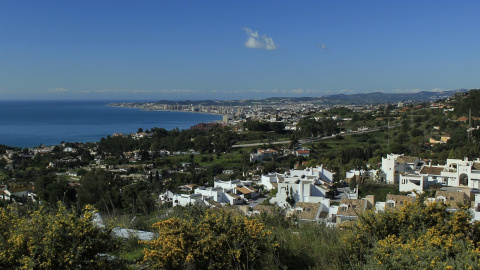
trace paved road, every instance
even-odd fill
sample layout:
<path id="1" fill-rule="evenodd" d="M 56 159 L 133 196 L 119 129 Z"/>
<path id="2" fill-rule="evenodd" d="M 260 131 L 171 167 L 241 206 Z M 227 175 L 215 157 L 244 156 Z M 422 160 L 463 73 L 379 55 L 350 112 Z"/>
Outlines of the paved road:
<path id="1" fill-rule="evenodd" d="M 252 146 L 260 146 L 272 144 L 273 145 L 283 144 L 287 144 L 291 142 L 289 141 L 277 141 L 279 142 L 275 142 L 267 143 L 269 142 L 259 143 L 244 144 L 236 145 L 232 145 L 232 148 L 251 147 Z"/>

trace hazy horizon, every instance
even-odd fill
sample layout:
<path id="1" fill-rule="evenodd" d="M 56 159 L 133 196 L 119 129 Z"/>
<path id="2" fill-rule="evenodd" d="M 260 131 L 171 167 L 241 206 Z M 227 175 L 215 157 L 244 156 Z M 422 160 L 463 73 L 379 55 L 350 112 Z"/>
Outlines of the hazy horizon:
<path id="1" fill-rule="evenodd" d="M 456 89 L 452 90 L 434 91 L 429 91 L 425 90 L 412 92 L 383 92 L 379 91 L 359 93 L 334 93 L 326 95 L 316 96 L 273 96 L 254 98 L 241 98 L 235 99 L 225 98 L 221 99 L 209 98 L 189 98 L 187 97 L 182 99 L 180 98 L 174 99 L 176 98 L 167 99 L 169 98 L 131 98 L 119 99 L 114 97 L 96 98 L 97 99 L 89 98 L 80 98 L 76 99 L 68 98 L 54 99 L 56 98 L 44 99 L 4 99 L 0 100 L 0 102 L 16 101 L 19 102 L 31 102 L 35 101 L 42 102 L 56 102 L 60 101 L 73 102 L 82 102 L 80 101 L 93 102 L 125 103 L 132 102 L 155 102 L 164 100 L 174 102 L 191 101 L 216 100 L 220 101 L 237 100 L 257 100 L 276 98 L 318 98 L 327 97 L 333 95 L 342 94 L 346 95 L 367 94 L 379 93 L 390 94 L 413 94 L 421 92 L 430 92 L 432 93 L 456 91 L 466 91 L 472 89 Z"/>
<path id="2" fill-rule="evenodd" d="M 71 2 L 47 0 L 43 1 L 8 1 L 0 4 L 0 100 L 206 100 L 259 99 L 273 97 L 317 97 L 334 94 L 349 94 L 379 92 L 396 93 L 480 88 L 480 46 L 479 25 L 476 18 L 480 10 L 480 1 L 454 1 L 421 2 L 417 1 L 328 1 L 296 2 L 278 1 L 206 2 L 184 1 L 123 1 L 107 2 L 91 1 Z"/>

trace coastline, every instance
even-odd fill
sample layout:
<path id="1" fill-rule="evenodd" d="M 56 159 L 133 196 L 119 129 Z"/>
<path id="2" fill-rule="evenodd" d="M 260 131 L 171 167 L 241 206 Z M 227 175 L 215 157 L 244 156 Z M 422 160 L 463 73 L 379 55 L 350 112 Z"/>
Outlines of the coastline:
<path id="1" fill-rule="evenodd" d="M 206 114 L 219 116 L 223 116 L 227 114 L 225 114 L 210 112 L 201 111 L 181 110 L 162 109 L 160 108 L 151 108 L 136 106 L 120 105 L 117 103 L 110 103 L 105 106 L 119 108 L 124 108 L 135 109 L 143 111 L 155 111 L 174 112 L 194 113 L 197 114 Z"/>
<path id="2" fill-rule="evenodd" d="M 175 128 L 182 129 L 187 129 L 199 123 L 217 123 L 222 121 L 222 115 L 204 112 L 191 112 L 195 114 L 182 114 L 178 112 L 189 112 L 184 110 L 170 110 L 146 112 L 142 109 L 131 106 L 114 106 L 120 108 L 141 109 L 141 110 L 124 110 L 108 107 L 115 102 L 93 101 L 16 101 L 1 103 L 5 106 L 0 106 L 0 114 L 8 116 L 1 119 L 0 144 L 15 147 L 35 147 L 39 145 L 57 145 L 63 141 L 72 142 L 98 142 L 101 138 L 117 133 L 129 134 L 136 132 L 138 128 L 149 129 L 156 127 L 171 130 Z"/>

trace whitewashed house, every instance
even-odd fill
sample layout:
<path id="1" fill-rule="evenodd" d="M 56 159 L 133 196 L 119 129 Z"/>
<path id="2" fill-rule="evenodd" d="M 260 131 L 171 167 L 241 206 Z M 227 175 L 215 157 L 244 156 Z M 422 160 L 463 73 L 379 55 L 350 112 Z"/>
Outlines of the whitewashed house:
<path id="1" fill-rule="evenodd" d="M 201 194 L 172 194 L 171 199 L 173 206 L 179 206 L 198 205 L 204 205 L 203 199 Z"/>
<path id="2" fill-rule="evenodd" d="M 328 213 L 330 206 L 330 200 L 327 199 L 318 203 L 304 202 L 300 202 L 296 203 L 294 207 L 291 211 L 291 215 L 295 216 L 299 221 L 316 222 L 324 222 L 324 218 L 321 213 Z"/>
<path id="3" fill-rule="evenodd" d="M 400 181 L 399 182 L 399 190 L 407 192 L 412 191 L 417 191 L 421 192 L 429 188 L 431 185 L 436 184 L 446 185 L 456 187 L 480 188 L 480 160 L 470 161 L 466 158 L 464 160 L 456 159 L 447 159 L 447 164 L 433 166 L 430 164 L 421 166 L 421 169 L 409 171 L 408 173 L 399 174 Z"/>
<path id="4" fill-rule="evenodd" d="M 386 158 L 382 158 L 382 169 L 385 174 L 386 180 L 385 178 L 386 183 L 390 184 L 399 183 L 399 178 L 397 173 L 414 173 L 415 170 L 419 170 L 424 164 L 419 158 L 395 154 L 388 154 Z"/>
<path id="5" fill-rule="evenodd" d="M 353 220 L 357 219 L 360 214 L 367 210 L 367 204 L 368 204 L 366 199 L 341 199 L 341 200 L 336 213 L 336 221 L 337 225 L 340 224 L 345 221 Z"/>
<path id="6" fill-rule="evenodd" d="M 427 189 L 428 189 L 429 185 L 428 184 L 428 176 L 411 173 L 412 174 L 401 174 L 400 176 L 399 191 L 404 192 L 410 192 L 414 191 L 418 192 L 422 192 Z"/>
<path id="7" fill-rule="evenodd" d="M 475 161 L 469 161 L 467 157 L 463 160 L 457 159 L 447 159 L 447 164 L 445 165 L 445 169 L 441 172 L 441 176 L 445 178 L 447 185 L 460 187 L 464 186 L 472 188 L 480 188 L 480 159 L 477 158 Z"/>
<path id="8" fill-rule="evenodd" d="M 279 206 L 288 207 L 288 198 L 292 199 L 296 202 L 306 202 L 319 203 L 323 201 L 325 196 L 328 191 L 327 187 L 323 186 L 318 180 L 312 179 L 300 179 L 296 177 L 285 177 L 282 182 L 278 182 L 278 191 L 275 198 L 274 196 L 271 201 L 279 205 Z"/>
<path id="9" fill-rule="evenodd" d="M 473 204 L 471 209 L 471 213 L 474 221 L 480 221 L 480 194 L 475 194 L 475 196 Z"/>
<path id="10" fill-rule="evenodd" d="M 275 189 L 278 187 L 278 174 L 276 173 L 268 173 L 270 174 L 262 175 L 261 177 L 260 184 L 263 185 L 266 190 L 270 190 Z"/>

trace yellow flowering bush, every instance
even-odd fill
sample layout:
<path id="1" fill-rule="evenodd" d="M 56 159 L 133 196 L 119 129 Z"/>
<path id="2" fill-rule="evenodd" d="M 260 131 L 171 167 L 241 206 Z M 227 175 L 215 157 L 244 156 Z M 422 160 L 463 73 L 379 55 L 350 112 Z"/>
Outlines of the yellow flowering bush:
<path id="1" fill-rule="evenodd" d="M 56 212 L 48 212 L 45 208 L 32 212 L 28 217 L 20 217 L 10 208 L 0 210 L 0 268 L 5 269 L 95 269 L 102 263 L 97 258 L 98 254 L 106 251 L 111 242 L 110 232 L 106 230 L 101 230 L 92 223 L 94 209 L 87 205 L 79 218 L 73 210 L 68 210 L 60 203 Z"/>
<path id="2" fill-rule="evenodd" d="M 187 218 L 182 219 L 174 218 L 155 223 L 152 227 L 158 230 L 159 236 L 156 240 L 144 242 L 148 246 L 144 251 L 144 264 L 150 268 L 161 269 L 230 269 L 234 268 L 253 269 L 259 264 L 262 253 L 275 247 L 275 243 L 271 235 L 271 231 L 267 230 L 261 222 L 256 219 L 251 219 L 223 211 L 216 212 L 208 210 L 199 219 Z"/>
<path id="3" fill-rule="evenodd" d="M 414 203 L 408 203 L 402 209 L 394 209 L 378 214 L 368 212 L 360 216 L 358 220 L 349 227 L 345 228 L 344 242 L 351 260 L 357 268 L 374 269 L 446 269 L 450 267 L 454 269 L 480 269 L 480 228 L 478 223 L 470 223 L 471 217 L 466 207 L 454 212 L 446 211 L 445 203 L 424 203 L 424 198 L 420 196 Z"/>

